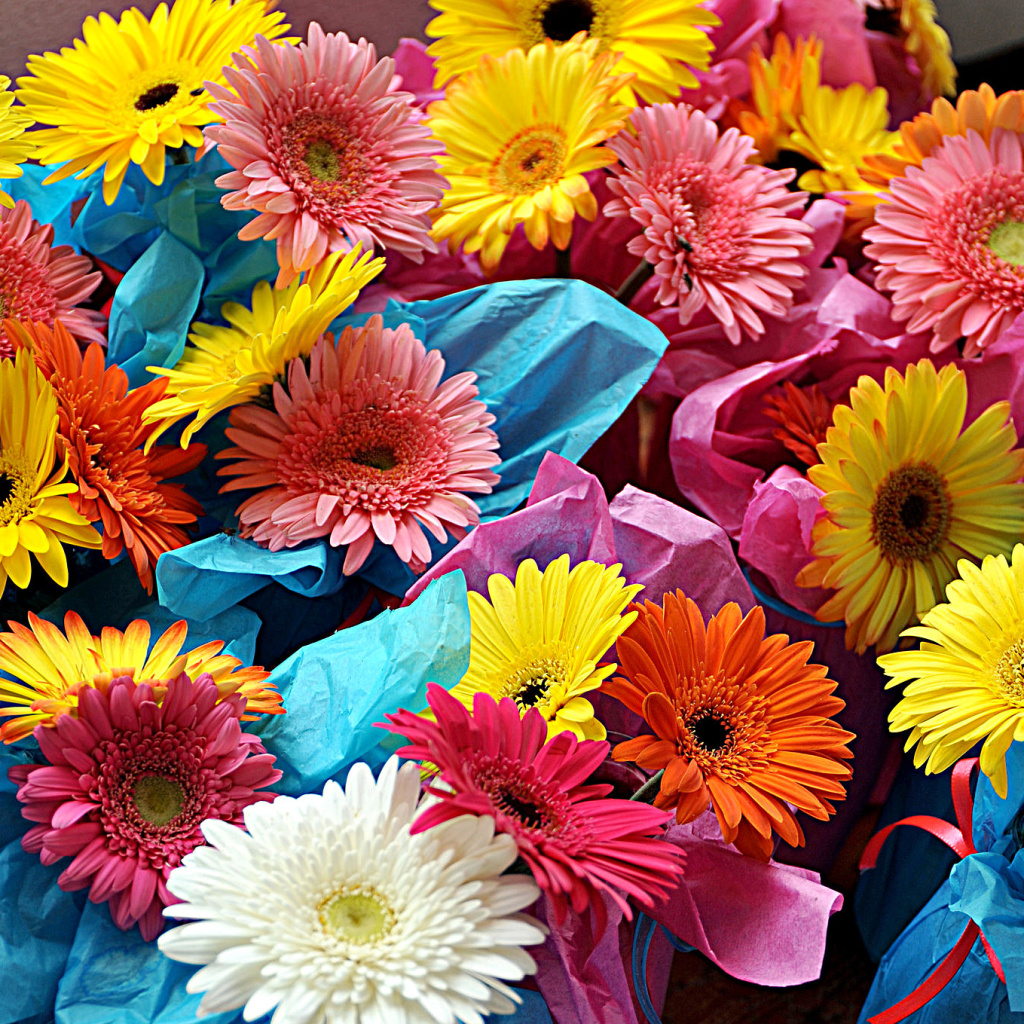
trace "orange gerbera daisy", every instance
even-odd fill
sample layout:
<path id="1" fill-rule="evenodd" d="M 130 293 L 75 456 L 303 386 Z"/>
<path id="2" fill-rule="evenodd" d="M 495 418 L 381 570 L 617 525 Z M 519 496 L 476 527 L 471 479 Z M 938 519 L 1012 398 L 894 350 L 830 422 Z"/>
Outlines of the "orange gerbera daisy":
<path id="1" fill-rule="evenodd" d="M 0 727 L 0 739 L 9 744 L 31 734 L 36 725 L 53 726 L 60 714 L 76 714 L 80 691 L 89 685 L 105 691 L 113 678 L 127 676 L 153 687 L 157 702 L 164 700 L 168 682 L 184 672 L 192 681 L 207 673 L 214 679 L 221 699 L 237 692 L 248 699 L 242 720 L 254 720 L 257 713 L 272 714 L 284 713 L 279 692 L 263 683 L 270 674 L 259 666 L 238 668 L 243 663 L 235 657 L 219 654 L 225 643 L 214 640 L 182 654 L 181 649 L 188 633 L 185 621 L 174 622 L 150 647 L 151 626 L 144 620 L 133 620 L 124 632 L 105 626 L 99 636 L 92 635 L 77 612 L 65 614 L 63 634 L 58 627 L 29 613 L 27 626 L 9 620 L 10 633 L 0 633 L 0 670 L 13 679 L 0 678 L 0 701 L 9 706 L 0 707 L 0 716 L 9 718 Z"/>
<path id="2" fill-rule="evenodd" d="M 817 383 L 805 388 L 798 387 L 789 381 L 784 381 L 782 394 L 773 394 L 765 397 L 765 415 L 780 425 L 773 432 L 773 436 L 778 440 L 804 464 L 809 466 L 818 464 L 820 459 L 817 453 L 817 445 L 825 441 L 827 429 L 832 425 L 833 405 Z"/>
<path id="3" fill-rule="evenodd" d="M 934 99 L 930 112 L 923 112 L 901 125 L 892 151 L 867 155 L 858 169 L 861 177 L 874 191 L 848 193 L 847 218 L 862 228 L 873 222 L 875 206 L 883 199 L 876 192 L 888 192 L 892 178 L 905 177 L 909 166 L 921 167 L 925 158 L 950 135 L 966 136 L 969 129 L 976 131 L 988 146 L 994 130 L 1001 128 L 1020 133 L 1024 131 L 1024 90 L 1012 90 L 999 95 L 987 84 L 982 84 L 978 90 L 966 90 L 958 96 L 955 105 L 943 97 Z"/>
<path id="4" fill-rule="evenodd" d="M 103 349 L 97 344 L 89 345 L 84 358 L 76 342 L 58 320 L 52 330 L 41 324 L 28 324 L 7 320 L 4 328 L 13 346 L 29 348 L 57 396 L 59 418 L 58 435 L 67 454 L 69 469 L 80 490 L 69 497 L 74 508 L 91 522 L 103 524 L 102 555 L 111 560 L 125 549 L 144 587 L 152 593 L 154 567 L 161 554 L 189 543 L 186 527 L 193 525 L 204 509 L 177 484 L 164 483 L 165 479 L 190 471 L 200 463 L 206 452 L 205 446 L 159 446 L 144 454 L 142 445 L 154 427 L 142 423 L 142 412 L 162 397 L 167 381 L 161 378 L 129 393 L 127 374 L 118 366 L 105 367 Z"/>
<path id="5" fill-rule="evenodd" d="M 614 677 L 603 689 L 643 717 L 653 732 L 615 746 L 613 759 L 634 762 L 648 770 L 664 770 L 655 807 L 675 810 L 678 823 L 692 821 L 712 806 L 725 839 L 744 853 L 766 861 L 773 851 L 773 831 L 793 847 L 804 844 L 804 834 L 789 805 L 823 821 L 835 812 L 832 801 L 845 799 L 844 781 L 851 777 L 849 741 L 855 738 L 831 717 L 844 708 L 824 665 L 806 664 L 814 645 L 809 642 L 790 644 L 786 635 L 764 637 L 765 617 L 759 605 L 743 618 L 737 604 L 729 603 L 705 625 L 699 607 L 680 591 L 665 595 L 663 608 L 651 602 L 631 606 L 640 614 L 616 644 L 624 677 Z"/>

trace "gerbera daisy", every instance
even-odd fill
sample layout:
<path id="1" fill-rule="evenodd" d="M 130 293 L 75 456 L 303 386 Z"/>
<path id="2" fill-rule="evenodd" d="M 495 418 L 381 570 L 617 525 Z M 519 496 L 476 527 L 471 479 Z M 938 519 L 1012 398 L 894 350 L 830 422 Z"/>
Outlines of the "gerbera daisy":
<path id="1" fill-rule="evenodd" d="M 995 403 L 964 430 L 967 396 L 966 375 L 950 363 L 937 372 L 928 359 L 907 367 L 905 378 L 890 366 L 886 371 L 884 388 L 865 374 L 850 392 L 850 405 L 835 406 L 834 421 L 818 451 L 822 464 L 808 468 L 808 478 L 825 492 L 820 501 L 827 513 L 812 530 L 814 561 L 801 571 L 797 584 L 837 589 L 837 593 L 821 607 L 817 617 L 823 621 L 846 620 L 846 645 L 860 654 L 872 643 L 881 651 L 891 650 L 902 629 L 935 605 L 961 557 L 1010 552 L 1024 528 L 1024 452 L 1012 450 L 1017 441 L 1007 402 Z"/>
<path id="2" fill-rule="evenodd" d="M 748 56 L 751 84 L 749 102 L 734 98 L 729 105 L 729 118 L 747 135 L 753 138 L 759 163 L 772 164 L 777 160 L 780 150 L 788 149 L 790 136 L 803 109 L 802 94 L 804 89 L 816 90 L 820 80 L 821 41 L 813 36 L 808 39 L 798 37 L 794 46 L 784 32 L 780 32 L 774 38 L 771 56 L 766 57 L 758 44 L 754 44 Z"/>
<path id="3" fill-rule="evenodd" d="M 361 254 L 358 245 L 351 253 L 331 253 L 317 266 L 284 288 L 273 289 L 264 281 L 254 287 L 251 310 L 237 303 L 226 303 L 220 311 L 228 326 L 194 323 L 183 355 L 174 368 L 147 366 L 148 371 L 168 379 L 166 395 L 143 411 L 143 423 L 155 425 L 146 442 L 146 451 L 165 430 L 186 416 L 196 417 L 182 430 L 181 447 L 187 448 L 194 433 L 218 413 L 255 398 L 283 375 L 290 360 L 307 356 L 328 326 L 354 301 L 359 292 L 384 266 L 383 258 L 371 259 L 371 253 Z"/>
<path id="4" fill-rule="evenodd" d="M 124 632 L 105 626 L 99 636 L 92 635 L 77 612 L 65 613 L 63 634 L 58 627 L 29 613 L 28 626 L 8 621 L 11 633 L 0 633 L 0 668 L 9 678 L 0 678 L 0 700 L 9 706 L 0 707 L 0 716 L 9 719 L 0 726 L 0 739 L 7 743 L 26 737 L 38 725 L 53 726 L 62 716 L 76 713 L 83 690 L 94 688 L 106 691 L 112 678 L 124 675 L 149 686 L 158 702 L 164 699 L 168 682 L 183 673 L 196 680 L 201 674 L 212 678 L 221 699 L 237 693 L 246 700 L 242 720 L 255 720 L 257 713 L 282 714 L 281 697 L 272 686 L 264 683 L 269 674 L 260 667 L 244 667 L 238 658 L 219 654 L 225 643 L 215 640 L 180 654 L 188 630 L 184 620 L 173 624 L 150 646 L 151 627 L 145 620 L 133 620 Z"/>
<path id="5" fill-rule="evenodd" d="M 628 251 L 647 260 L 660 286 L 654 299 L 662 305 L 678 305 L 680 324 L 686 324 L 705 306 L 721 324 L 728 339 L 738 345 L 744 332 L 755 339 L 765 331 L 759 312 L 783 316 L 807 271 L 797 258 L 811 250 L 810 227 L 789 213 L 800 213 L 807 195 L 785 188 L 794 175 L 793 170 L 777 171 L 747 162 L 754 150 L 753 140 L 730 128 L 720 138 L 716 124 L 703 113 L 684 105 L 665 104 L 635 110 L 631 117 L 632 133 L 624 132 L 608 144 L 624 164 L 607 181 L 616 198 L 605 205 L 606 216 L 631 216 L 644 230 L 627 244 Z"/>
<path id="6" fill-rule="evenodd" d="M 239 723 L 246 701 L 238 693 L 219 700 L 217 684 L 205 673 L 194 682 L 183 673 L 167 683 L 165 700 L 158 703 L 150 686 L 125 676 L 112 680 L 108 690 L 85 688 L 75 716 L 63 715 L 52 730 L 40 726 L 33 731 L 48 765 L 19 765 L 9 770 L 26 818 L 37 823 L 22 838 L 22 847 L 49 866 L 64 857 L 74 858 L 57 879 L 65 892 L 88 888 L 91 902 L 109 902 L 112 920 L 126 930 L 138 922 L 144 941 L 155 939 L 163 924 L 162 908 L 173 901 L 165 882 L 182 857 L 203 842 L 200 824 L 211 819 L 235 829 L 242 825 L 242 809 L 255 802 L 272 800 L 275 794 L 256 792 L 278 781 L 282 775 L 255 736 L 242 732 Z"/>
<path id="7" fill-rule="evenodd" d="M 393 91 L 395 61 L 389 56 L 377 62 L 375 46 L 362 39 L 353 44 L 344 33 L 326 35 L 316 22 L 310 24 L 308 45 L 273 44 L 263 37 L 233 56 L 235 66 L 223 69 L 230 89 L 211 84 L 211 93 L 218 101 L 209 108 L 226 123 L 208 128 L 205 135 L 236 170 L 218 177 L 217 186 L 234 190 L 221 199 L 226 209 L 260 211 L 238 234 L 244 240 L 266 237 L 277 240 L 278 286 L 289 283 L 298 272 L 310 269 L 330 251 L 347 250 L 358 241 L 368 252 L 378 245 L 422 263 L 424 251 L 437 252 L 431 237 L 428 211 L 439 203 L 445 184 L 432 157 L 440 148 L 422 124 L 411 93 Z"/>
<path id="8" fill-rule="evenodd" d="M 725 840 L 744 853 L 766 861 L 773 851 L 773 832 L 795 847 L 805 841 L 793 808 L 825 821 L 834 812 L 833 801 L 845 799 L 844 782 L 851 777 L 849 741 L 855 737 L 832 718 L 844 707 L 825 666 L 806 663 L 813 650 L 812 642 L 789 643 L 786 635 L 765 636 L 765 616 L 759 605 L 743 617 L 737 604 L 727 604 L 705 624 L 698 606 L 679 591 L 665 595 L 663 607 L 647 601 L 617 646 L 624 676 L 609 680 L 603 689 L 644 719 L 653 732 L 616 745 L 612 755 L 618 761 L 634 761 L 647 770 L 664 770 L 654 807 L 674 809 L 679 823 L 692 821 L 712 806 Z"/>
<path id="9" fill-rule="evenodd" d="M 867 229 L 865 253 L 880 263 L 876 286 L 893 293 L 893 319 L 907 322 L 907 331 L 932 330 L 931 351 L 937 352 L 966 337 L 964 355 L 973 356 L 996 341 L 1024 309 L 1024 135 L 997 128 L 988 144 L 972 129 L 963 137 L 948 137 L 918 168 L 908 167 L 905 177 L 891 180 L 889 197 L 875 209 L 876 226 Z"/>
<path id="10" fill-rule="evenodd" d="M 55 231 L 52 224 L 42 225 L 33 218 L 30 206 L 25 200 L 19 200 L 9 209 L 0 207 L 0 316 L 45 323 L 50 328 L 58 318 L 73 336 L 82 341 L 104 343 L 105 318 L 100 312 L 75 308 L 92 294 L 102 277 L 89 258 L 78 254 L 69 245 L 51 246 Z"/>
<path id="11" fill-rule="evenodd" d="M 902 698 L 890 714 L 890 729 L 895 732 L 910 730 L 905 749 L 916 747 L 913 763 L 928 773 L 945 771 L 982 739 L 980 765 L 1001 798 L 1007 795 L 1006 753 L 1014 739 L 1024 739 L 1024 544 L 1015 545 L 1010 565 L 1003 554 L 986 556 L 980 567 L 965 559 L 958 563 L 959 578 L 946 587 L 947 603 L 938 604 L 922 617 L 922 625 L 905 630 L 903 636 L 921 639 L 920 650 L 898 651 L 877 659 L 891 679 L 887 686 L 905 685 Z"/>
<path id="12" fill-rule="evenodd" d="M 94 549 L 101 547 L 100 535 L 72 506 L 67 496 L 77 490 L 75 483 L 63 482 L 68 466 L 56 461 L 58 415 L 56 398 L 29 351 L 19 351 L 14 359 L 0 359 L 0 596 L 9 579 L 22 590 L 29 586 L 32 568 L 30 554 L 59 586 L 68 586 L 68 568 L 63 543 Z"/>
<path id="13" fill-rule="evenodd" d="M 580 739 L 605 739 L 606 731 L 585 694 L 598 689 L 616 667 L 615 663 L 601 661 L 636 615 L 622 612 L 643 586 L 627 584 L 620 574 L 621 564 L 608 567 L 592 561 L 579 562 L 570 571 L 568 554 L 550 563 L 542 573 L 533 559 L 525 559 L 517 568 L 515 582 L 498 573 L 488 578 L 489 599 L 472 591 L 468 594 L 471 623 L 470 661 L 466 674 L 451 692 L 470 709 L 478 692 L 488 693 L 496 699 L 511 698 L 521 710 L 537 709 L 548 724 L 549 735 L 568 730 Z"/>
<path id="14" fill-rule="evenodd" d="M 636 80 L 622 88 L 621 100 L 635 104 L 634 92 L 649 103 L 674 99 L 682 88 L 695 88 L 699 84 L 692 69 L 707 70 L 713 45 L 704 29 L 720 24 L 719 18 L 701 6 L 703 0 L 430 0 L 430 5 L 442 13 L 427 25 L 426 34 L 437 39 L 426 51 L 437 63 L 436 86 L 440 87 L 452 77 L 474 70 L 484 55 L 499 57 L 516 47 L 525 51 L 540 43 L 564 44 L 584 32 L 600 51 L 621 55 L 618 71 L 636 74 Z"/>
<path id="15" fill-rule="evenodd" d="M 347 327 L 336 343 L 328 336 L 317 342 L 308 360 L 294 359 L 288 366 L 287 387 L 273 383 L 273 410 L 254 404 L 233 409 L 227 436 L 238 446 L 219 452 L 216 458 L 242 460 L 217 472 L 238 477 L 223 486 L 222 491 L 261 488 L 237 508 L 242 534 L 275 551 L 318 537 L 328 537 L 332 546 L 349 545 L 342 572 L 352 574 L 362 565 L 377 539 L 393 548 L 401 560 L 420 573 L 432 557 L 424 527 L 442 543 L 447 539 L 446 529 L 459 537 L 479 522 L 479 509 L 466 493 L 489 493 L 500 477 L 489 468 L 499 463 L 497 435 L 488 426 L 496 419 L 478 399 L 474 372 L 459 373 L 440 384 L 445 362 L 438 350 L 428 352 L 406 323 L 395 330 L 384 328 L 378 315 L 358 329 Z"/>
<path id="16" fill-rule="evenodd" d="M 543 943 L 544 930 L 519 911 L 536 900 L 537 886 L 521 875 L 501 875 L 516 859 L 516 845 L 505 835 L 495 835 L 490 821 L 466 817 L 411 836 L 410 827 L 428 797 L 420 799 L 418 768 L 390 759 L 375 782 L 367 764 L 353 765 L 345 789 L 329 780 L 322 793 L 249 806 L 244 815 L 247 834 L 217 820 L 203 823 L 207 846 L 198 847 L 171 876 L 167 887 L 182 903 L 167 908 L 166 915 L 192 920 L 161 935 L 158 948 L 172 960 L 207 965 L 188 981 L 187 992 L 203 992 L 199 1015 L 243 1008 L 248 1021 L 272 1012 L 275 1020 L 289 1024 L 480 1021 L 487 1013 L 513 1013 L 519 998 L 505 985 L 537 970 L 532 957 L 521 947 Z"/>
<path id="17" fill-rule="evenodd" d="M 531 245 L 541 250 L 550 239 L 558 250 L 568 247 L 576 214 L 593 221 L 598 208 L 584 173 L 614 163 L 616 154 L 601 144 L 621 128 L 628 109 L 611 99 L 629 77 L 614 73 L 615 53 L 597 54 L 597 42 L 575 39 L 561 47 L 549 42 L 532 47 L 527 54 L 517 48 L 499 58 L 483 57 L 478 67 L 450 84 L 444 99 L 430 104 L 428 126 L 447 149 L 439 163 L 451 186 L 435 214 L 434 237 L 448 240 L 451 252 L 461 244 L 467 252 L 480 252 L 481 265 L 488 274 L 496 268 L 515 228 L 521 224 Z"/>
<path id="18" fill-rule="evenodd" d="M 9 90 L 11 81 L 6 75 L 0 75 L 0 181 L 21 177 L 23 172 L 19 165 L 35 154 L 35 142 L 32 135 L 26 134 L 26 130 L 34 124 L 33 119 L 21 109 L 12 107 L 15 97 Z M 7 207 L 14 207 L 14 199 L 0 188 L 0 205 Z"/>
<path id="19" fill-rule="evenodd" d="M 16 346 L 29 346 L 58 399 L 58 436 L 78 491 L 70 495 L 71 505 L 92 523 L 103 522 L 103 557 L 112 560 L 126 550 L 143 586 L 152 593 L 154 567 L 161 554 L 190 542 L 185 527 L 195 523 L 204 510 L 180 485 L 163 482 L 197 467 L 206 454 L 205 445 L 194 445 L 187 453 L 175 446 L 159 446 L 145 455 L 140 448 L 150 429 L 142 425 L 142 411 L 162 396 L 166 381 L 158 380 L 129 392 L 127 375 L 116 364 L 105 368 L 103 350 L 94 342 L 83 357 L 80 348 L 58 320 L 53 331 L 40 324 L 34 325 L 5 321 L 6 336 Z"/>
<path id="20" fill-rule="evenodd" d="M 822 391 L 817 383 L 801 389 L 789 381 L 784 381 L 782 394 L 772 394 L 765 397 L 765 415 L 780 425 L 773 432 L 773 436 L 778 440 L 805 465 L 810 466 L 820 462 L 817 451 L 817 445 L 825 441 L 827 429 L 832 424 L 833 404 Z"/>
<path id="21" fill-rule="evenodd" d="M 787 147 L 814 162 L 821 169 L 805 171 L 798 180 L 799 186 L 812 192 L 821 193 L 844 190 L 871 191 L 870 187 L 860 176 L 858 169 L 866 155 L 891 151 L 898 134 L 888 131 L 887 91 L 880 87 L 868 90 L 859 82 L 837 90 L 825 85 L 805 86 L 801 94 L 802 109 L 797 118 L 797 128 L 790 135 Z"/>
<path id="22" fill-rule="evenodd" d="M 895 23 L 892 27 L 895 34 L 901 37 L 905 51 L 914 59 L 922 75 L 922 93 L 927 96 L 955 95 L 957 71 L 951 56 L 951 44 L 948 34 L 936 23 L 937 11 L 934 0 L 861 0 L 863 6 L 890 13 Z"/>
<path id="23" fill-rule="evenodd" d="M 418 833 L 468 814 L 493 819 L 495 830 L 511 835 L 536 881 L 552 903 L 557 923 L 562 922 L 570 905 L 578 914 L 590 907 L 602 932 L 606 914 L 601 894 L 606 892 L 630 919 L 629 896 L 648 908 L 674 885 L 683 868 L 680 850 L 660 839 L 670 816 L 642 802 L 607 798 L 611 785 L 586 785 L 586 781 L 608 756 L 607 742 L 579 740 L 566 731 L 550 739 L 541 712 L 531 708 L 521 717 L 520 707 L 509 697 L 497 702 L 488 694 L 480 693 L 474 698 L 472 714 L 452 695 L 436 684 L 429 684 L 428 701 L 436 722 L 404 710 L 386 716 L 389 728 L 412 741 L 397 753 L 430 764 L 440 784 L 428 790 L 439 799 L 420 814 L 413 829 Z"/>
<path id="24" fill-rule="evenodd" d="M 205 82 L 223 83 L 222 66 L 229 63 L 231 53 L 260 34 L 273 40 L 289 28 L 281 23 L 285 15 L 268 9 L 268 0 L 176 0 L 171 10 L 162 2 L 149 20 L 136 8 L 127 9 L 118 21 L 105 12 L 84 21 L 81 39 L 55 53 L 28 57 L 27 76 L 18 79 L 18 97 L 34 120 L 53 126 L 34 133 L 43 165 L 62 164 L 43 184 L 77 174 L 82 179 L 103 166 L 103 196 L 108 205 L 115 199 L 130 163 L 138 164 L 149 180 L 158 185 L 163 182 L 166 148 L 203 145 L 201 126 L 217 119 L 209 110 Z"/>

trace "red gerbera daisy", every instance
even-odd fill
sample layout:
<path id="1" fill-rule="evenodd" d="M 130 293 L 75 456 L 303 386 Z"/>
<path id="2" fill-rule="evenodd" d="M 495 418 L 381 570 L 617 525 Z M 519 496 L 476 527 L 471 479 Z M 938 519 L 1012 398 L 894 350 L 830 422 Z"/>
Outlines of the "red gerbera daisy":
<path id="1" fill-rule="evenodd" d="M 238 693 L 221 699 L 212 676 L 203 673 L 194 683 L 185 673 L 168 682 L 166 696 L 158 705 L 151 686 L 122 675 L 107 686 L 84 688 L 79 696 L 77 716 L 61 715 L 52 729 L 40 725 L 33 731 L 48 765 L 19 765 L 9 771 L 26 819 L 37 823 L 22 839 L 22 847 L 48 865 L 68 855 L 75 858 L 57 879 L 61 890 L 73 891 L 89 887 L 92 902 L 109 901 L 113 921 L 124 930 L 138 922 L 144 940 L 155 939 L 163 924 L 162 907 L 176 901 L 166 889 L 166 879 L 187 853 L 204 842 L 199 825 L 208 818 L 243 826 L 242 810 L 253 802 L 272 800 L 275 794 L 258 792 L 282 777 L 256 736 L 241 732 L 239 722 L 247 700 Z"/>
<path id="2" fill-rule="evenodd" d="M 191 471 L 206 455 L 206 446 L 194 443 L 184 450 L 176 446 L 156 446 L 145 454 L 141 448 L 154 426 L 142 423 L 143 411 L 162 397 L 167 382 L 163 378 L 129 392 L 127 374 L 117 365 L 106 367 L 101 346 L 92 343 L 83 357 L 76 342 L 59 320 L 51 331 L 45 325 L 5 322 L 6 335 L 15 347 L 29 347 L 57 396 L 59 417 L 58 433 L 67 454 L 70 471 L 80 490 L 69 497 L 74 508 L 92 522 L 103 522 L 103 556 L 111 560 L 126 549 L 142 584 L 152 593 L 154 565 L 161 554 L 189 543 L 188 528 L 204 510 L 179 484 L 164 483 L 165 479 Z"/>
<path id="3" fill-rule="evenodd" d="M 412 831 L 417 832 L 463 814 L 493 817 L 496 830 L 511 834 L 537 882 L 551 900 L 558 922 L 563 921 L 569 904 L 578 914 L 590 905 L 602 931 L 606 912 L 600 893 L 607 892 L 629 918 L 632 914 L 623 894 L 649 907 L 671 887 L 683 870 L 679 848 L 658 839 L 671 816 L 644 803 L 606 797 L 612 786 L 584 784 L 609 753 L 608 742 L 576 739 L 571 732 L 558 733 L 549 742 L 547 724 L 541 712 L 530 708 L 523 717 L 511 697 L 497 702 L 488 694 L 477 693 L 471 714 L 460 701 L 436 684 L 429 684 L 427 697 L 435 722 L 404 710 L 386 716 L 390 728 L 413 741 L 398 754 L 435 765 L 443 786 L 430 789 L 440 800 L 421 814 Z"/>

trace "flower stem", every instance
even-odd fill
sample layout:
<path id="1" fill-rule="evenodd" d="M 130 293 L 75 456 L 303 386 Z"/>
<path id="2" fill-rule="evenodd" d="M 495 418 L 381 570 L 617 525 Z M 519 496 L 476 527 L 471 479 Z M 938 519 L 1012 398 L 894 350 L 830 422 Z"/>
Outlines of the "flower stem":
<path id="1" fill-rule="evenodd" d="M 614 298 L 628 307 L 642 286 L 654 274 L 654 266 L 642 258 L 638 265 L 624 282 L 616 293 Z"/>
<path id="2" fill-rule="evenodd" d="M 564 249 L 555 248 L 555 276 L 559 278 L 571 278 L 571 246 L 568 246 Z"/>
<path id="3" fill-rule="evenodd" d="M 647 780 L 633 795 L 630 799 L 636 801 L 647 803 L 652 803 L 659 790 L 661 781 L 665 770 L 661 769 Z"/>
<path id="4" fill-rule="evenodd" d="M 173 148 L 169 148 L 168 152 L 170 155 L 172 165 L 188 165 L 191 161 L 191 155 L 188 149 L 184 146 Z"/>

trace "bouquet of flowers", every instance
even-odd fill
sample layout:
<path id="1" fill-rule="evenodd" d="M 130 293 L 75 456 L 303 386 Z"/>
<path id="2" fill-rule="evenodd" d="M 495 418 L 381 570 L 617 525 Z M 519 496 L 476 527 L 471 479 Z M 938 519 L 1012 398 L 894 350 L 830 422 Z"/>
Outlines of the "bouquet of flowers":
<path id="1" fill-rule="evenodd" d="M 1024 731 L 1024 273 L 1024 92 L 957 91 L 949 44 L 930 0 L 436 0 L 427 44 L 404 39 L 392 56 L 317 23 L 296 37 L 273 0 L 179 0 L 87 18 L 73 46 L 29 58 L 24 74 L 0 79 L 0 595 L 8 628 L 0 634 L 0 945 L 8 988 L 0 1023 L 271 1021 L 275 1024 L 657 1023 L 675 950 L 697 950 L 735 978 L 775 987 L 819 977 L 829 919 L 844 899 L 820 877 L 865 844 L 863 824 L 891 787 L 902 732 L 915 769 L 942 774 L 977 747 L 991 837 L 974 840 L 960 816 L 963 865 L 911 928 L 999 898 L 1020 861 L 1002 831 L 1018 805 L 1007 776 Z M 872 1020 L 901 1020 L 943 989 L 912 996 L 915 956 L 932 963 L 950 928 L 940 927 L 936 946 L 900 939 L 873 990 Z M 979 943 L 1015 1008 L 1018 994 L 1001 926 L 979 923 L 959 945 Z"/>

